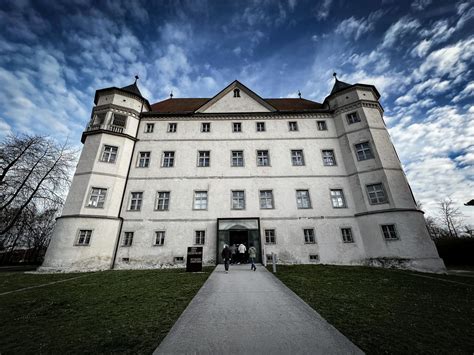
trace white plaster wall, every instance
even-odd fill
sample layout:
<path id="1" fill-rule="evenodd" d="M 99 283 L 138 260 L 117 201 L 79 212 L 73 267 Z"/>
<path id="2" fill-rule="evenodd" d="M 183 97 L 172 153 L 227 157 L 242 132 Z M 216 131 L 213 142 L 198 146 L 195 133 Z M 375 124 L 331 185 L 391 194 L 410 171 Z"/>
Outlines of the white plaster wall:
<path id="1" fill-rule="evenodd" d="M 232 89 L 230 92 L 225 95 L 217 101 L 202 112 L 207 113 L 217 113 L 224 112 L 222 113 L 239 112 L 269 112 L 269 109 L 263 105 L 259 103 L 253 98 L 248 95 L 244 90 L 240 90 L 240 97 L 235 98 L 234 94 Z"/>
<path id="2" fill-rule="evenodd" d="M 113 93 L 111 94 L 102 94 L 98 99 L 97 106 L 112 104 L 135 110 L 136 111 L 141 112 L 142 105 L 141 101 L 119 93 Z"/>

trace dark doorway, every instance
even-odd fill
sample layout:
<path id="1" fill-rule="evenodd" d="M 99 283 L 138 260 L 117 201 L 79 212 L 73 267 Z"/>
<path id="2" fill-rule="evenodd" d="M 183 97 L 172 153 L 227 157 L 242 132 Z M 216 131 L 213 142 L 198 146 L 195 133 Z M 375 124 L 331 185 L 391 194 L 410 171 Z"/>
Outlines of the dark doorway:
<path id="1" fill-rule="evenodd" d="M 230 242 L 230 246 L 234 244 L 237 246 L 244 243 L 247 248 L 249 247 L 248 242 L 248 231 L 246 230 L 230 230 L 229 233 Z"/>

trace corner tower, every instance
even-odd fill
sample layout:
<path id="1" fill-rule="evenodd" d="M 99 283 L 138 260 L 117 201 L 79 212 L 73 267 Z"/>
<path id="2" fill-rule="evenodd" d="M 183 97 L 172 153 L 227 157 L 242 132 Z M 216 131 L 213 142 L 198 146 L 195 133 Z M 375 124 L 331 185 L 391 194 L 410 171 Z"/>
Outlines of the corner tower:
<path id="1" fill-rule="evenodd" d="M 415 200 L 383 120 L 383 109 L 379 102 L 380 95 L 373 85 L 357 84 L 352 85 L 338 80 L 335 74 L 335 83 L 330 95 L 324 101 L 333 113 L 338 137 L 349 181 L 356 205 L 355 217 L 359 226 L 368 264 L 372 265 L 395 266 L 428 271 L 442 271 L 446 269 L 428 233 L 423 216 L 423 212 L 417 209 Z"/>
<path id="2" fill-rule="evenodd" d="M 120 211 L 137 135 L 141 113 L 151 110 L 148 101 L 142 96 L 135 80 L 133 84 L 121 88 L 113 87 L 97 90 L 94 99 L 95 106 L 92 110 L 90 121 L 82 135 L 81 141 L 84 145 L 81 154 L 61 217 L 59 217 L 42 266 L 42 270 L 95 270 L 108 269 L 111 265 L 118 235 L 121 225 Z"/>

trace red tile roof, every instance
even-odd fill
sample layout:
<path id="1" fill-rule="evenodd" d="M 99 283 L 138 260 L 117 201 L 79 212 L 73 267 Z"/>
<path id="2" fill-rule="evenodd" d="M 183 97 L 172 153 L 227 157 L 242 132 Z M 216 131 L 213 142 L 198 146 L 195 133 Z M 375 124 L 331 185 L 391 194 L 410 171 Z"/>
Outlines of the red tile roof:
<path id="1" fill-rule="evenodd" d="M 191 113 L 196 111 L 200 107 L 210 100 L 210 98 L 174 98 L 164 100 L 151 105 L 151 112 L 162 113 Z M 286 112 L 291 111 L 302 111 L 322 109 L 324 105 L 313 101 L 297 98 L 282 98 L 278 99 L 263 99 L 269 104 L 276 108 L 277 110 Z"/>

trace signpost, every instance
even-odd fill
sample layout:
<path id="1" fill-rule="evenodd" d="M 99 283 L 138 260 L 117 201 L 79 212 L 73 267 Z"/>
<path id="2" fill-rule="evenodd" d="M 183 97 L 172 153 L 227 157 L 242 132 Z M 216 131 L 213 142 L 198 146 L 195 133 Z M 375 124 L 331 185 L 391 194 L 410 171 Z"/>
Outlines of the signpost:
<path id="1" fill-rule="evenodd" d="M 202 270 L 202 265 L 203 247 L 188 247 L 187 252 L 186 271 L 189 272 L 201 272 Z"/>

